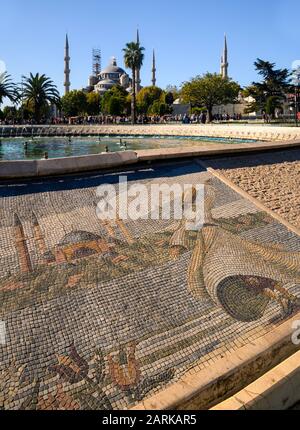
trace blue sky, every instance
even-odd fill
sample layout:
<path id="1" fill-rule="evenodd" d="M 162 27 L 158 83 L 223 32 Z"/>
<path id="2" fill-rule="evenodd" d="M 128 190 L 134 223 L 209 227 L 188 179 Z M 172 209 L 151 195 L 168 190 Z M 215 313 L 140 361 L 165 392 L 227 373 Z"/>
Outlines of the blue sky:
<path id="1" fill-rule="evenodd" d="M 290 68 L 293 61 L 300 59 L 300 30 L 299 26 L 300 6 L 299 0 L 250 0 L 214 0 L 210 1 L 194 0 L 184 1 L 172 0 L 107 0 L 103 1 L 95 0 L 84 1 L 74 0 L 13 0 L 7 1 L 1 0 L 0 60 L 4 61 L 8 71 L 16 81 L 20 81 L 21 75 L 31 72 L 45 73 L 54 80 L 60 91 L 63 91 L 64 47 L 65 32 L 69 33 L 71 56 L 71 78 L 72 88 L 81 88 L 87 84 L 87 79 L 91 72 L 91 52 L 93 47 L 100 47 L 102 51 L 102 62 L 105 67 L 112 56 L 116 56 L 119 65 L 123 65 L 122 49 L 127 42 L 134 40 L 137 26 L 140 30 L 141 43 L 146 49 L 144 66 L 142 72 L 142 85 L 150 85 L 152 48 L 155 48 L 157 59 L 157 84 L 162 87 L 171 84 L 179 85 L 190 77 L 209 71 L 218 71 L 223 42 L 224 32 L 228 37 L 230 70 L 230 76 L 245 85 L 256 79 L 253 63 L 257 57 L 276 62 L 278 66 Z"/>

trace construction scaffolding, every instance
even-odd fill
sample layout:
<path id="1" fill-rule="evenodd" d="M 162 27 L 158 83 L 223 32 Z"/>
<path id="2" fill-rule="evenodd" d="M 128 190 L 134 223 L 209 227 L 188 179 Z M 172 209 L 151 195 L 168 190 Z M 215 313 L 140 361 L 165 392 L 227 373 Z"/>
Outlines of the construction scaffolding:
<path id="1" fill-rule="evenodd" d="M 101 50 L 96 48 L 92 50 L 93 62 L 93 74 L 94 76 L 98 76 L 101 71 Z"/>

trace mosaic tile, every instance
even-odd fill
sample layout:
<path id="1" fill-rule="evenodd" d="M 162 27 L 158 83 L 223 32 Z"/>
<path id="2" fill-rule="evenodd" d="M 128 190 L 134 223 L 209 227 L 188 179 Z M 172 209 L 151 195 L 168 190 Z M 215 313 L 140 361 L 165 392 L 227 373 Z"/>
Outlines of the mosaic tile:
<path id="1" fill-rule="evenodd" d="M 175 221 L 155 221 L 147 220 L 102 222 L 96 215 L 96 188 L 105 182 L 117 186 L 119 175 L 96 175 L 53 179 L 15 185 L 0 184 L 1 219 L 0 224 L 0 319 L 5 321 L 7 329 L 6 345 L 0 346 L 0 409 L 58 409 L 121 409 L 128 408 L 179 380 L 185 373 L 203 369 L 226 354 L 265 334 L 299 309 L 300 287 L 300 238 L 243 198 L 196 164 L 186 162 L 167 167 L 153 167 L 128 174 L 129 182 L 150 186 L 154 183 L 206 184 L 206 224 L 197 232 L 180 231 L 181 222 Z"/>

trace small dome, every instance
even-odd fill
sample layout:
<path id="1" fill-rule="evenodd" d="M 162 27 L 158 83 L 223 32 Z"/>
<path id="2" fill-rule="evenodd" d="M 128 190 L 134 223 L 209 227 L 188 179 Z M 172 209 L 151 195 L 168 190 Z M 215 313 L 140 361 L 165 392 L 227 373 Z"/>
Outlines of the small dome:
<path id="1" fill-rule="evenodd" d="M 74 231 L 72 232 L 67 234 L 62 240 L 59 244 L 59 246 L 66 246 L 68 245 L 80 243 L 94 241 L 101 239 L 101 236 L 95 234 L 90 232 L 82 231 Z"/>
<path id="2" fill-rule="evenodd" d="M 112 85 L 112 86 L 116 84 L 113 80 L 109 79 L 103 79 L 99 81 L 96 86 L 99 86 L 103 84 L 108 85 Z"/>

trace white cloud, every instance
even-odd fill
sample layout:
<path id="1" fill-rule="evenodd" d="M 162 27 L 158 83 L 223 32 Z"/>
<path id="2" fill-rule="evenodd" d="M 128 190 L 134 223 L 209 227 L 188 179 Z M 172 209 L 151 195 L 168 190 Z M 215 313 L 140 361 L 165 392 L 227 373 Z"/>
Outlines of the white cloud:
<path id="1" fill-rule="evenodd" d="M 292 70 L 296 70 L 300 68 L 300 60 L 295 60 L 294 62 L 293 60 L 292 66 Z"/>
<path id="2" fill-rule="evenodd" d="M 6 65 L 4 61 L 0 60 L 0 74 L 4 73 L 6 70 Z"/>

